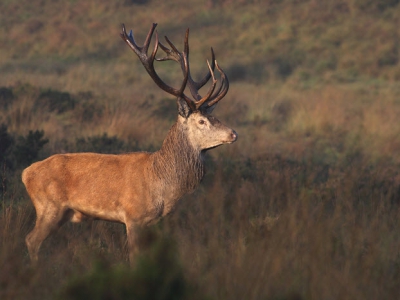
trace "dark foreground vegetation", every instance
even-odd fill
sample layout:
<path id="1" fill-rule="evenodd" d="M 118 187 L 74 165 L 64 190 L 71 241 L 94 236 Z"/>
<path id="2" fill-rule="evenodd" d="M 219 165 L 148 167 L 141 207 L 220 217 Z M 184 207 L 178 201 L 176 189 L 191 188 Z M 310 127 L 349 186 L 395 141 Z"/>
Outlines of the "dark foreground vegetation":
<path id="1" fill-rule="evenodd" d="M 400 129 L 398 125 L 400 85 L 400 1 L 394 0 L 288 1 L 192 1 L 190 5 L 183 1 L 23 1 L 0 2 L 0 206 L 0 299 L 327 299 L 399 299 L 400 292 Z M 199 189 L 184 198 L 175 211 L 156 225 L 143 229 L 140 235 L 140 253 L 136 267 L 131 268 L 127 262 L 125 230 L 122 225 L 98 221 L 65 225 L 42 245 L 40 265 L 35 268 L 30 265 L 24 239 L 34 225 L 35 213 L 20 180 L 21 170 L 31 163 L 56 153 L 84 151 L 110 153 L 158 149 L 176 115 L 175 101 L 156 89 L 138 61 L 118 36 L 122 21 L 142 41 L 152 22 L 158 22 L 160 36 L 167 34 L 178 46 L 186 27 L 191 27 L 191 64 L 196 76 L 203 73 L 210 46 L 214 47 L 218 61 L 230 77 L 231 89 L 214 113 L 240 134 L 237 143 L 209 151 L 207 174 Z M 171 82 L 179 80 L 179 71 L 168 65 L 160 73 Z"/>

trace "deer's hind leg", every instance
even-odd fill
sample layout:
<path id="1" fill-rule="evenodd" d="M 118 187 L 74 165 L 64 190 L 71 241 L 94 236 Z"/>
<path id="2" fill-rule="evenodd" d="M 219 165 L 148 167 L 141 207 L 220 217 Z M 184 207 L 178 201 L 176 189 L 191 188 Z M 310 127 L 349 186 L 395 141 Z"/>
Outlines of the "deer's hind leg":
<path id="1" fill-rule="evenodd" d="M 138 229 L 136 225 L 130 223 L 126 223 L 127 239 L 129 256 L 130 266 L 134 266 L 136 262 L 135 260 L 138 253 L 139 248 L 138 245 Z"/>
<path id="2" fill-rule="evenodd" d="M 36 202 L 35 204 L 36 212 L 36 221 L 34 229 L 27 235 L 25 239 L 29 254 L 32 261 L 35 264 L 38 260 L 38 253 L 42 243 L 50 234 L 58 229 L 66 220 L 65 216 L 68 209 L 61 207 L 57 206 L 52 203 L 47 203 L 46 205 L 42 205 Z"/>

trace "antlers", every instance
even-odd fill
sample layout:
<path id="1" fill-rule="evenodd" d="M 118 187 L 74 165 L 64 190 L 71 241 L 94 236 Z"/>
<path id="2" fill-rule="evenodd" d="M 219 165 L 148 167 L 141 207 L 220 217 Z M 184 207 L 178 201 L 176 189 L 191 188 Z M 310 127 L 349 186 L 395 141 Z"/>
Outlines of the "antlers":
<path id="1" fill-rule="evenodd" d="M 184 43 L 184 51 L 180 53 L 170 40 L 166 36 L 165 38 L 171 49 L 159 42 L 157 30 L 155 34 L 155 42 L 154 49 L 149 57 L 147 53 L 153 34 L 157 24 L 154 22 L 151 28 L 142 47 L 138 46 L 135 42 L 131 30 L 128 36 L 124 24 L 122 26 L 122 30 L 121 37 L 137 55 L 148 73 L 156 84 L 163 90 L 179 98 L 184 99 L 193 112 L 204 108 L 208 108 L 214 105 L 224 97 L 228 91 L 229 87 L 229 82 L 227 77 L 223 70 L 218 66 L 213 49 L 211 47 L 212 61 L 212 65 L 207 61 L 209 71 L 201 80 L 197 82 L 192 79 L 189 66 L 189 46 L 188 42 L 189 32 L 187 28 Z M 161 61 L 172 60 L 180 63 L 183 72 L 184 78 L 180 89 L 173 88 L 161 80 L 154 68 L 154 61 Z M 207 93 L 204 97 L 200 96 L 199 91 L 209 80 L 212 77 L 212 83 Z M 215 65 L 221 76 L 221 84 L 215 92 L 217 81 L 214 75 Z M 166 54 L 165 57 L 158 59 L 155 57 L 159 46 Z M 187 84 L 194 99 L 191 99 L 183 93 Z"/>

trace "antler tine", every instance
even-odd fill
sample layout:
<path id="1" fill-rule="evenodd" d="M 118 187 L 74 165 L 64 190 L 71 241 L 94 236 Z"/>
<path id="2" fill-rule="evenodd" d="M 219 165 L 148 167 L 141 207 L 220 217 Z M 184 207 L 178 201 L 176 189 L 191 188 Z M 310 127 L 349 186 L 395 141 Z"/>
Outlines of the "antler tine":
<path id="1" fill-rule="evenodd" d="M 211 47 L 212 61 L 212 67 L 210 68 L 208 61 L 207 63 L 209 67 L 209 71 L 201 80 L 197 82 L 192 79 L 190 72 L 190 67 L 189 70 L 189 80 L 188 78 L 189 86 L 188 84 L 191 93 L 194 99 L 198 101 L 203 100 L 203 99 L 199 93 L 199 89 L 201 89 L 210 79 L 212 76 L 214 79 L 213 73 L 215 66 L 214 62 L 215 60 L 215 55 L 213 50 Z M 186 33 L 185 40 L 185 48 L 184 55 L 185 53 L 189 64 L 189 49 L 188 36 L 189 30 L 188 28 Z M 196 106 L 197 108 L 197 103 Z"/>
<path id="2" fill-rule="evenodd" d="M 188 79 L 188 73 L 187 75 L 189 69 L 185 61 L 182 62 L 182 68 L 184 71 L 184 79 L 182 85 L 180 89 L 176 89 L 164 83 L 155 71 L 154 67 L 154 63 L 155 57 L 158 49 L 159 43 L 157 30 L 155 36 L 156 41 L 152 53 L 149 58 L 147 53 L 151 40 L 153 34 L 157 25 L 155 22 L 150 29 L 143 46 L 141 47 L 137 45 L 133 38 L 132 31 L 130 32 L 129 37 L 126 32 L 125 26 L 126 25 L 122 24 L 122 28 L 121 37 L 136 54 L 139 58 L 148 73 L 155 83 L 163 90 L 177 97 L 182 97 L 186 99 L 187 98 L 183 93 L 187 83 Z"/>
<path id="3" fill-rule="evenodd" d="M 215 56 L 212 46 L 211 48 L 212 62 L 212 66 L 213 67 L 209 68 L 209 72 L 199 81 L 198 82 L 194 81 L 190 74 L 190 68 L 189 71 L 189 87 L 191 90 L 192 96 L 199 99 L 198 90 L 201 88 L 207 83 L 212 76 L 213 70 L 214 72 L 215 65 L 214 60 L 215 62 Z M 184 55 L 185 53 L 189 64 L 189 45 L 188 41 L 189 31 L 189 27 L 186 32 L 185 38 L 185 42 L 184 44 L 185 46 Z M 208 61 L 207 64 L 209 65 Z"/>
<path id="4" fill-rule="evenodd" d="M 143 48 L 143 52 L 147 53 L 151 40 L 153 33 L 157 25 L 157 23 L 153 23 L 152 27 L 149 31 L 146 37 Z M 157 51 L 158 47 L 158 34 L 156 30 L 156 40 L 155 47 L 153 51 L 154 56 Z M 132 29 L 130 32 L 132 33 Z M 133 40 L 133 35 L 132 38 Z"/>
<path id="5" fill-rule="evenodd" d="M 207 102 L 207 107 L 210 107 L 214 105 L 222 99 L 227 93 L 229 89 L 229 82 L 228 78 L 223 70 L 219 66 L 216 60 L 215 59 L 215 64 L 217 68 L 217 69 L 220 73 L 221 77 L 221 85 L 217 91 L 214 95 L 209 98 L 211 99 Z"/>
<path id="6" fill-rule="evenodd" d="M 183 58 L 181 54 L 176 48 L 173 44 L 168 38 L 166 35 L 165 38 L 169 45 L 171 46 L 172 50 L 167 47 L 160 42 L 159 41 L 159 45 L 163 51 L 168 55 L 162 58 L 158 58 L 155 60 L 160 61 L 164 61 L 171 60 L 181 63 L 182 69 L 183 71 L 183 64 L 182 60 Z"/>
<path id="7" fill-rule="evenodd" d="M 209 69 L 209 71 L 200 81 L 196 82 L 192 81 L 193 83 L 191 84 L 195 85 L 196 88 L 199 89 L 205 85 L 209 80 L 212 76 L 213 71 L 214 73 L 215 65 L 215 56 L 212 46 L 211 48 L 211 57 L 212 55 L 211 62 L 212 62 L 211 69 Z"/>
<path id="8" fill-rule="evenodd" d="M 213 74 L 215 66 L 214 60 L 215 62 L 215 55 L 213 50 L 211 47 L 212 61 L 212 67 L 210 67 L 208 60 L 207 62 L 209 69 L 209 71 L 201 80 L 197 82 L 192 79 L 190 72 L 190 68 L 189 71 L 189 80 L 188 78 L 189 84 L 189 88 L 191 93 L 193 97 L 194 98 L 199 101 L 205 99 L 201 97 L 198 91 L 208 82 L 211 77 L 213 77 L 213 82 L 214 80 L 214 76 Z M 189 50 L 188 39 L 185 39 L 185 45 L 187 60 L 189 60 Z"/>
<path id="9" fill-rule="evenodd" d="M 185 96 L 183 92 L 184 92 L 186 85 L 190 76 L 189 65 L 189 63 L 186 57 L 183 57 L 183 67 L 182 65 L 184 75 L 184 79 L 180 89 L 180 93 L 181 97 L 183 97 L 190 107 L 192 108 L 192 101 L 186 96 Z"/>
<path id="10" fill-rule="evenodd" d="M 208 72 L 200 81 L 195 81 L 191 78 L 189 63 L 189 29 L 186 30 L 184 42 L 184 51 L 180 52 L 170 40 L 166 36 L 165 38 L 171 49 L 162 44 L 159 40 L 157 31 L 155 29 L 157 24 L 153 23 L 147 35 L 144 43 L 141 47 L 137 45 L 133 37 L 132 30 L 128 36 L 124 23 L 122 27 L 121 37 L 136 54 L 152 79 L 161 89 L 179 98 L 184 99 L 189 106 L 194 111 L 198 110 L 203 106 L 211 107 L 223 98 L 226 94 L 229 88 L 229 82 L 227 76 L 219 66 L 216 60 L 213 48 L 211 48 L 211 54 L 212 58 L 211 65 L 207 60 Z M 168 60 L 174 60 L 180 64 L 184 77 L 181 87 L 178 89 L 171 87 L 161 80 L 154 68 L 154 61 L 165 61 Z M 210 79 L 212 77 L 212 83 L 207 93 L 204 97 L 200 96 L 199 91 Z M 217 83 L 214 72 L 216 66 L 220 74 L 221 84 L 216 92 L 215 90 Z M 155 42 L 153 50 L 150 57 L 147 52 L 154 32 L 155 31 Z M 159 47 L 167 54 L 162 58 L 155 58 Z M 188 85 L 194 100 L 185 95 L 184 91 L 187 85 Z"/>
<path id="11" fill-rule="evenodd" d="M 166 53 L 166 57 L 156 59 L 157 61 L 161 61 L 172 60 L 177 62 L 181 64 L 181 67 L 184 73 L 184 65 L 183 60 L 186 59 L 188 66 L 188 85 L 191 93 L 196 102 L 203 99 L 199 93 L 199 89 L 203 87 L 209 80 L 213 76 L 212 74 L 214 70 L 215 66 L 215 55 L 213 50 L 211 47 L 212 63 L 211 67 L 208 72 L 201 80 L 197 82 L 193 80 L 190 73 L 189 60 L 189 45 L 188 41 L 189 35 L 189 29 L 186 30 L 184 45 L 184 51 L 180 52 L 170 40 L 166 35 L 165 38 L 171 49 L 167 47 L 160 42 L 159 41 L 159 45 L 164 52 Z"/>
<path id="12" fill-rule="evenodd" d="M 212 84 L 209 89 L 208 93 L 201 99 L 196 102 L 196 109 L 198 110 L 205 102 L 209 100 L 213 93 L 216 86 L 217 81 L 215 78 L 214 73 L 210 65 L 208 60 L 207 59 L 207 64 L 209 69 L 210 75 L 212 78 Z"/>
<path id="13" fill-rule="evenodd" d="M 148 48 L 154 31 L 157 25 L 156 23 L 153 23 L 151 28 L 147 36 L 144 44 L 143 47 L 138 46 L 135 41 L 133 37 L 132 31 L 131 29 L 129 35 L 127 35 L 125 26 L 126 25 L 122 24 L 122 31 L 120 35 L 121 37 L 128 45 L 139 57 L 142 61 L 143 55 L 147 55 Z"/>

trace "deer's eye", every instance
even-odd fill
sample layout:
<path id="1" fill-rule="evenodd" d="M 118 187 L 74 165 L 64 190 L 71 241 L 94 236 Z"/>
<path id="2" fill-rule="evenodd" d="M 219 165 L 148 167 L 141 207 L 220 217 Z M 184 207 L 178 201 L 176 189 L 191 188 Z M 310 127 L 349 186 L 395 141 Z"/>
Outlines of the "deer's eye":
<path id="1" fill-rule="evenodd" d="M 198 123 L 201 125 L 204 125 L 205 123 L 205 121 L 201 119 L 201 121 L 200 119 Z"/>

